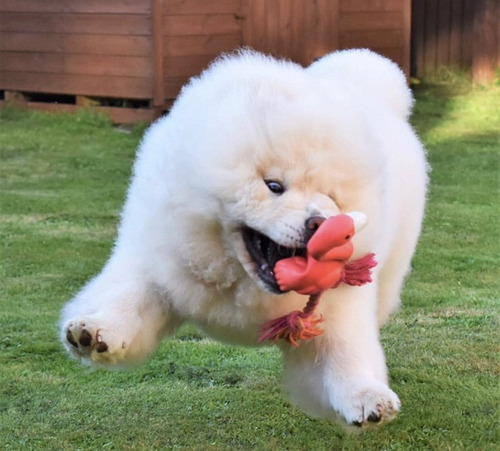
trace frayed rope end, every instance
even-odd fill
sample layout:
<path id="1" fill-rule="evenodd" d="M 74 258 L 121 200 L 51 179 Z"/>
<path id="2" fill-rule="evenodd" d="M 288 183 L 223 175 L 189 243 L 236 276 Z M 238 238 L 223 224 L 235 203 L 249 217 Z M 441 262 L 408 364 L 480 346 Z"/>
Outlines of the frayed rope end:
<path id="1" fill-rule="evenodd" d="M 283 339 L 295 347 L 299 347 L 298 340 L 308 340 L 323 334 L 323 330 L 316 328 L 317 324 L 324 321 L 322 317 L 317 318 L 313 318 L 315 308 L 319 302 L 320 294 L 310 296 L 309 300 L 303 311 L 297 310 L 276 319 L 268 321 L 261 326 L 258 333 L 260 334 L 259 342 L 267 340 L 275 341 L 279 339 Z"/>
<path id="2" fill-rule="evenodd" d="M 311 339 L 323 334 L 322 330 L 316 327 L 317 324 L 324 321 L 322 317 L 314 319 L 306 318 L 303 312 L 299 311 L 294 312 L 276 319 L 264 323 L 259 330 L 260 337 L 258 341 L 261 342 L 267 340 L 275 341 L 281 339 L 285 340 L 295 347 L 299 347 L 298 340 L 306 340 Z"/>
<path id="3" fill-rule="evenodd" d="M 352 262 L 345 265 L 343 271 L 342 282 L 352 286 L 360 286 L 372 282 L 371 273 L 371 269 L 375 267 L 377 264 L 374 253 L 370 253 L 362 258 Z"/>

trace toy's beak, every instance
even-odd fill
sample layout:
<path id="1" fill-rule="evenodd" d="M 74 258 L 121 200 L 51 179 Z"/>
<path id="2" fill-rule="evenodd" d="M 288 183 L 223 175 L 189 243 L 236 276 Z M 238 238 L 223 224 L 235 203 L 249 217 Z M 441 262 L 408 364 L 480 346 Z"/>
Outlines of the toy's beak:
<path id="1" fill-rule="evenodd" d="M 352 218 L 354 224 L 355 232 L 356 233 L 357 233 L 363 229 L 367 224 L 368 223 L 368 219 L 366 215 L 360 212 L 351 212 L 349 213 L 345 213 Z"/>

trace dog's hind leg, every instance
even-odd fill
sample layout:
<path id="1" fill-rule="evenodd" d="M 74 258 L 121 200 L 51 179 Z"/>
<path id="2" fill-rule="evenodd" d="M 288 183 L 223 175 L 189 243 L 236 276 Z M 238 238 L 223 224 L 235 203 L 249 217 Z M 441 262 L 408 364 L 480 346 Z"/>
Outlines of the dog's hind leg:
<path id="1" fill-rule="evenodd" d="M 102 273 L 93 280 L 63 309 L 60 334 L 65 348 L 75 357 L 92 366 L 120 368 L 138 364 L 145 360 L 155 349 L 165 334 L 173 332 L 181 323 L 178 317 L 170 310 L 161 293 L 152 285 L 147 283 L 147 275 L 120 271 L 116 264 L 110 262 L 104 269 Z"/>

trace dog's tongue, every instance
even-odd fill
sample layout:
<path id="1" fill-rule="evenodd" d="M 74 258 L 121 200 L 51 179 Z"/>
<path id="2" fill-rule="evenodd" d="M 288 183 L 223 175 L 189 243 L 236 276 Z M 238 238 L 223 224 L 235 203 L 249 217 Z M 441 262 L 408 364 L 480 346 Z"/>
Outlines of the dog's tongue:
<path id="1" fill-rule="evenodd" d="M 322 223 L 307 245 L 307 253 L 306 257 L 298 256 L 283 259 L 277 262 L 274 270 L 277 283 L 282 291 L 295 291 L 301 294 L 310 295 L 320 293 L 334 287 L 340 283 L 344 264 L 352 255 L 353 247 L 350 241 L 356 230 L 361 229 L 366 223 L 366 216 L 360 213 L 343 214 L 332 217 Z"/>

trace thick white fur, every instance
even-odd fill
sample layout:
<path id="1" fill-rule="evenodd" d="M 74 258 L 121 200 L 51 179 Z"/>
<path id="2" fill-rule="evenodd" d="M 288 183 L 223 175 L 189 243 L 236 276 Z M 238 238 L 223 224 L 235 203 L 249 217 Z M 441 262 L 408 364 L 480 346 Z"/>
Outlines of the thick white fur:
<path id="1" fill-rule="evenodd" d="M 220 59 L 185 87 L 170 113 L 147 131 L 138 153 L 115 247 L 106 267 L 62 310 L 61 339 L 71 354 L 94 366 L 119 367 L 140 363 L 152 353 L 161 339 L 184 321 L 195 323 L 215 338 L 232 343 L 256 345 L 258 328 L 263 322 L 304 307 L 307 298 L 294 293 L 276 295 L 267 291 L 253 272 L 253 266 L 243 244 L 239 228 L 244 223 L 288 247 L 300 244 L 306 218 L 319 215 L 327 217 L 343 212 L 360 211 L 370 218 L 367 227 L 354 238 L 355 258 L 374 251 L 378 261 L 373 283 L 361 287 L 341 286 L 324 294 L 318 311 L 324 316 L 324 335 L 295 348 L 280 343 L 284 356 L 284 382 L 292 400 L 313 416 L 339 416 L 351 424 L 390 418 L 399 410 L 399 399 L 388 386 L 386 363 L 379 339 L 379 327 L 399 305 L 399 293 L 417 242 L 423 216 L 427 178 L 425 152 L 407 121 L 413 100 L 401 71 L 391 62 L 365 49 L 331 53 L 307 68 L 247 51 Z M 281 196 L 270 191 L 263 179 L 281 180 L 287 189 Z M 77 343 L 85 330 L 91 335 L 91 344 L 76 347 L 67 342 L 68 335 Z M 98 352 L 100 342 L 105 343 L 105 352 Z"/>

